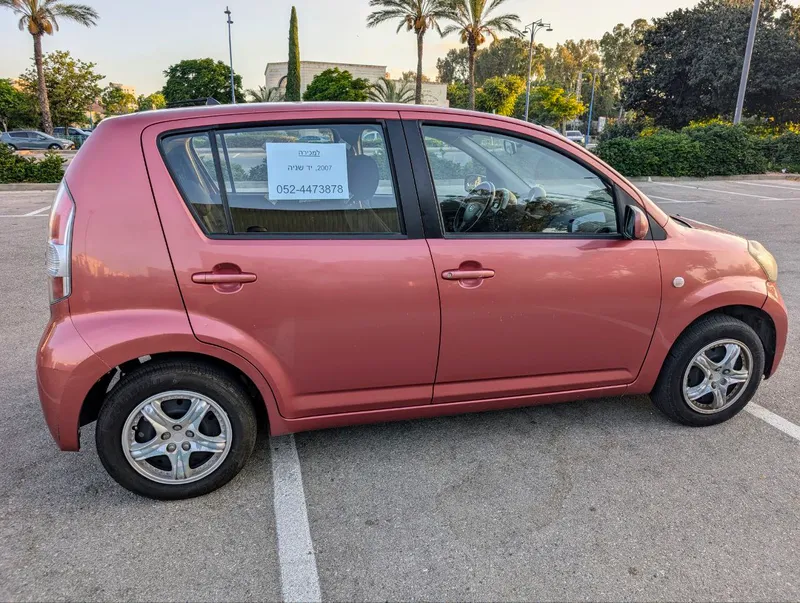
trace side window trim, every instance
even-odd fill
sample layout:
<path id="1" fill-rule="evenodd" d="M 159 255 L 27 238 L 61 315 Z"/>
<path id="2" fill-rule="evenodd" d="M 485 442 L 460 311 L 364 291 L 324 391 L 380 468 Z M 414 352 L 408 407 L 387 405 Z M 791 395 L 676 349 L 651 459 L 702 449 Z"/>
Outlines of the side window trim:
<path id="1" fill-rule="evenodd" d="M 157 146 L 163 162 L 179 194 L 190 213 L 207 238 L 222 240 L 400 240 L 425 237 L 419 226 L 419 203 L 416 195 L 409 196 L 411 188 L 400 185 L 402 161 L 396 162 L 398 141 L 396 129 L 392 137 L 392 124 L 398 129 L 402 127 L 402 121 L 399 116 L 390 118 L 349 118 L 311 117 L 300 119 L 219 124 L 171 129 L 158 134 Z M 373 125 L 379 127 L 383 136 L 395 197 L 399 226 L 403 232 L 335 233 L 287 233 L 235 232 L 222 171 L 216 137 L 230 131 L 259 128 L 276 128 L 298 126 L 305 128 L 321 127 L 346 124 Z M 208 231 L 166 158 L 161 139 L 182 134 L 207 135 L 210 141 L 215 169 L 215 177 L 223 206 L 228 233 L 213 233 Z M 406 162 L 403 181 L 407 181 L 412 174 L 410 162 Z"/>
<path id="2" fill-rule="evenodd" d="M 495 127 L 457 122 L 431 120 L 403 119 L 415 176 L 417 183 L 427 238 L 438 238 L 471 239 L 482 238 L 603 239 L 619 240 L 624 238 L 622 234 L 622 217 L 624 210 L 618 193 L 621 189 L 615 182 L 578 157 L 566 153 L 558 147 L 535 137 Z M 617 229 L 617 233 L 540 233 L 511 232 L 479 233 L 446 233 L 440 212 L 427 150 L 422 129 L 424 125 L 446 128 L 463 129 L 509 137 L 544 147 L 578 164 L 604 183 L 613 197 Z M 434 230 L 434 221 L 431 216 L 425 217 L 433 211 L 437 226 Z"/>

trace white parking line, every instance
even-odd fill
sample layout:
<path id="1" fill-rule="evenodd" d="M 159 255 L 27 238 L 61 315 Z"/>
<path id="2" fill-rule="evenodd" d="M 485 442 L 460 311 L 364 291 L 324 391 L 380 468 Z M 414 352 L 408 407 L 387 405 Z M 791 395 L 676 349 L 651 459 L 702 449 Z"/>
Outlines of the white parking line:
<path id="1" fill-rule="evenodd" d="M 0 218 L 12 218 L 33 217 L 45 217 L 45 218 L 49 217 L 49 214 L 43 214 L 21 215 L 12 215 L 0 214 Z"/>
<path id="2" fill-rule="evenodd" d="M 656 199 L 660 201 L 665 202 L 683 204 L 707 203 L 711 202 L 708 200 L 680 200 L 669 198 L 653 195 L 646 195 L 651 199 Z"/>
<path id="3" fill-rule="evenodd" d="M 731 191 L 686 185 L 664 182 L 658 182 L 654 181 L 652 184 L 663 186 L 668 186 L 713 192 L 731 195 L 741 196 L 766 200 L 778 200 L 762 195 L 756 195 L 744 193 L 740 193 Z"/>
<path id="4" fill-rule="evenodd" d="M 781 189 L 792 190 L 800 193 L 800 186 L 789 186 L 769 184 L 763 184 L 755 182 L 736 181 L 735 180 L 736 184 L 740 184 L 750 186 L 764 187 Z"/>
<path id="5" fill-rule="evenodd" d="M 300 464 L 293 435 L 270 438 L 271 455 L 273 472 L 274 506 L 282 596 L 283 600 L 289 602 L 321 602 L 321 594 L 313 544 L 311 538 Z"/>
<path id="6" fill-rule="evenodd" d="M 751 402 L 745 407 L 746 411 L 759 418 L 798 441 L 800 441 L 800 426 L 793 423 L 755 403 Z"/>
<path id="7" fill-rule="evenodd" d="M 25 214 L 24 213 L 23 217 L 28 217 L 37 215 L 50 209 L 50 205 L 44 207 Z"/>

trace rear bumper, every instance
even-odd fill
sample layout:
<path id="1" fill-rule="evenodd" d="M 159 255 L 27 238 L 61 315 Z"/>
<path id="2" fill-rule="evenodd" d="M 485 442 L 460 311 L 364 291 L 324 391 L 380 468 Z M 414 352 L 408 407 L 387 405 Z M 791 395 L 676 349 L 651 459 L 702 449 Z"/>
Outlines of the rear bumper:
<path id="1" fill-rule="evenodd" d="M 767 283 L 767 298 L 762 309 L 769 314 L 773 321 L 775 328 L 775 353 L 772 365 L 765 376 L 769 379 L 776 371 L 782 358 L 786 344 L 788 332 L 788 316 L 786 308 L 781 295 L 777 287 L 774 283 Z"/>
<path id="2" fill-rule="evenodd" d="M 54 307 L 53 315 L 44 332 L 37 351 L 37 387 L 44 416 L 49 429 L 60 449 L 67 451 L 77 451 L 79 447 L 79 420 L 81 408 L 88 392 L 101 376 L 110 370 L 92 351 L 77 332 L 68 313 L 59 314 Z"/>

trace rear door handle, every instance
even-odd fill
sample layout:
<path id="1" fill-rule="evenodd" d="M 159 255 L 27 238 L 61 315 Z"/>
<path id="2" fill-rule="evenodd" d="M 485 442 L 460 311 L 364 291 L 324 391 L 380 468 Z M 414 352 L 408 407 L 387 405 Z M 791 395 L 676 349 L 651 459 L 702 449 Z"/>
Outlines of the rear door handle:
<path id="1" fill-rule="evenodd" d="M 485 279 L 495 277 L 495 271 L 490 269 L 480 269 L 478 270 L 448 270 L 442 273 L 442 278 L 446 280 L 464 280 Z"/>
<path id="2" fill-rule="evenodd" d="M 204 272 L 192 274 L 192 282 L 200 284 L 238 284 L 255 282 L 257 278 L 256 274 L 243 272 L 241 273 L 226 273 Z"/>

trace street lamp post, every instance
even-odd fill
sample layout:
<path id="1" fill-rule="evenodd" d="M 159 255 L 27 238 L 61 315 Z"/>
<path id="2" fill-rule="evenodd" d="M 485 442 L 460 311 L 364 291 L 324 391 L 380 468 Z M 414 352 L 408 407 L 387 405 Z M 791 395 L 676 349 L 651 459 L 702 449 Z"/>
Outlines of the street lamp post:
<path id="1" fill-rule="evenodd" d="M 734 117 L 734 124 L 738 124 L 742 121 L 743 107 L 753 50 L 760 9 L 761 0 L 755 0 L 751 20 L 744 59 L 736 105 Z"/>
<path id="2" fill-rule="evenodd" d="M 526 33 L 528 29 L 530 29 L 531 37 L 530 41 L 529 58 L 528 72 L 525 109 L 525 120 L 527 123 L 529 116 L 531 83 L 532 65 L 534 42 L 536 33 L 541 29 L 546 28 L 546 31 L 551 32 L 553 31 L 550 23 L 543 23 L 542 19 L 540 19 L 528 25 L 523 33 Z"/>
<path id="3" fill-rule="evenodd" d="M 229 44 L 230 73 L 231 89 L 231 94 L 232 104 L 236 104 L 235 92 L 234 79 L 234 74 L 232 58 L 232 49 L 231 30 L 231 26 L 233 22 L 231 19 L 231 12 L 226 5 L 226 11 L 223 12 L 227 15 L 227 17 Z"/>
<path id="4" fill-rule="evenodd" d="M 590 141 L 590 137 L 592 122 L 593 107 L 595 95 L 595 88 L 597 73 L 597 69 L 593 70 L 591 97 L 588 118 L 587 131 L 585 137 L 585 147 L 589 148 L 588 147 Z"/>

